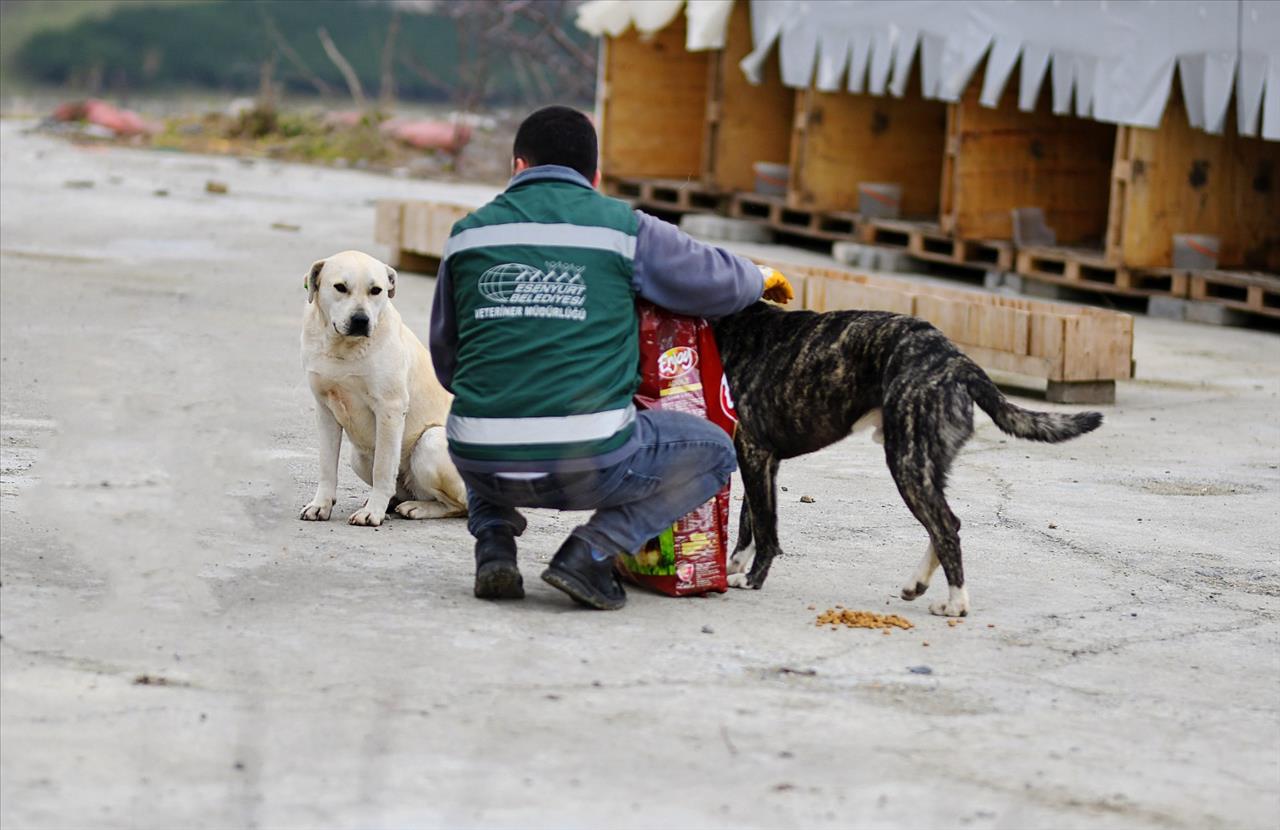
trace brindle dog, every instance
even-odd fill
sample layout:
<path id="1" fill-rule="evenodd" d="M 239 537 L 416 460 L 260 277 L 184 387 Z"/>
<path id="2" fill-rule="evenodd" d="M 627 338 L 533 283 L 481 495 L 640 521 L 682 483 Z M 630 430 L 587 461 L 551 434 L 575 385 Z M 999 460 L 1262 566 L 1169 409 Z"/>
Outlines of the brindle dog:
<path id="1" fill-rule="evenodd" d="M 1103 422 L 1101 413 L 1056 414 L 1024 410 L 1008 402 L 987 375 L 931 324 L 913 317 L 884 312 L 852 311 L 787 311 L 763 302 L 713 322 L 715 335 L 740 419 L 735 441 L 745 493 L 737 544 L 729 566 L 731 586 L 761 588 L 779 548 L 776 515 L 776 475 L 780 461 L 813 452 L 840 440 L 861 425 L 877 425 L 876 440 L 883 443 L 889 470 L 907 506 L 928 532 L 930 544 L 916 572 L 900 593 L 908 601 L 924 593 L 939 563 L 949 584 L 949 598 L 931 605 L 932 614 L 966 616 L 969 606 L 962 565 L 958 518 L 950 511 L 944 492 L 950 464 L 973 431 L 973 403 L 982 408 L 1005 433 L 1035 441 L 1060 442 L 1096 429 Z"/>

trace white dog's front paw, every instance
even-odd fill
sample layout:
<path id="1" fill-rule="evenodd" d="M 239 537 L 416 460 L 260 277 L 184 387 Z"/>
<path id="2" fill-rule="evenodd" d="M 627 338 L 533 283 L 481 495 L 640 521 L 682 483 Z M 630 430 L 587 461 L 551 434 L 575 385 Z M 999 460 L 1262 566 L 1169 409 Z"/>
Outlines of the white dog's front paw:
<path id="1" fill-rule="evenodd" d="M 357 526 L 378 527 L 383 521 L 385 514 L 385 510 L 372 510 L 366 505 L 351 515 L 348 520 L 349 525 Z"/>
<path id="2" fill-rule="evenodd" d="M 326 521 L 330 518 L 334 500 L 313 500 L 304 507 L 299 516 L 302 521 Z"/>
<path id="3" fill-rule="evenodd" d="M 966 587 L 957 588 L 952 586 L 949 590 L 948 600 L 932 603 L 929 608 L 931 614 L 950 617 L 963 617 L 968 615 L 969 609 L 969 600 Z"/>

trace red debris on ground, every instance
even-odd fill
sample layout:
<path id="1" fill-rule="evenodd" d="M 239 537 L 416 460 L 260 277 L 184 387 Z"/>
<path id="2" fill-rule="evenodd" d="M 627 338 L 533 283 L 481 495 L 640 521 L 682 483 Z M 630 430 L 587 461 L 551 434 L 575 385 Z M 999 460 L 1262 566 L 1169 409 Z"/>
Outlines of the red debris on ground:
<path id="1" fill-rule="evenodd" d="M 433 120 L 390 119 L 381 125 L 381 130 L 395 139 L 409 145 L 422 149 L 440 150 L 455 154 L 461 151 L 471 139 L 471 127 L 465 124 Z"/>
<path id="2" fill-rule="evenodd" d="M 85 121 L 111 130 L 117 134 L 126 136 L 150 134 L 158 131 L 158 128 L 146 121 L 135 112 L 123 109 L 98 99 L 87 99 L 82 101 L 67 102 L 59 106 L 52 115 L 53 119 L 62 122 Z"/>

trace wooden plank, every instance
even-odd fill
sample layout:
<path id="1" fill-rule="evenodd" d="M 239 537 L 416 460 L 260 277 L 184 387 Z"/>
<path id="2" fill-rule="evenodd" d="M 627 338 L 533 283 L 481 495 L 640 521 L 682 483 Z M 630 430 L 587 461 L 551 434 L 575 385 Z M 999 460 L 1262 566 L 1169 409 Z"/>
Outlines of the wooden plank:
<path id="1" fill-rule="evenodd" d="M 1095 242 L 1100 245 L 1106 230 L 1116 127 L 1092 120 L 1052 114 L 1047 83 L 1034 112 L 1023 112 L 1017 108 L 1015 84 L 1008 84 L 997 108 L 986 108 L 979 103 L 980 84 L 970 84 L 962 99 L 952 105 L 948 139 L 955 154 L 949 163 L 949 182 L 943 187 L 942 228 L 961 238 L 1012 239 L 1011 210 L 1018 207 L 1041 207 L 1061 243 Z"/>
<path id="2" fill-rule="evenodd" d="M 827 311 L 826 295 L 827 277 L 813 273 L 806 273 L 805 303 L 803 308 L 819 312 Z M 784 271 L 788 278 L 791 278 L 795 269 Z"/>
<path id="3" fill-rule="evenodd" d="M 689 52 L 685 50 L 686 26 L 684 16 L 679 14 L 673 23 L 651 36 L 643 37 L 633 29 L 610 40 L 605 51 L 604 90 L 601 96 L 601 170 L 614 177 L 695 178 L 702 176 L 709 51 Z"/>
<path id="4" fill-rule="evenodd" d="M 1117 192 L 1108 256 L 1133 267 L 1172 266 L 1172 235 L 1184 233 L 1208 234 L 1220 237 L 1219 267 L 1280 270 L 1280 142 L 1238 136 L 1234 109 L 1228 109 L 1224 135 L 1214 136 L 1190 126 L 1177 83 L 1158 129 L 1126 128 L 1128 144 L 1122 172 L 1129 172 L 1123 186 L 1113 187 Z"/>
<path id="5" fill-rule="evenodd" d="M 400 207 L 400 238 L 392 246 L 406 251 L 438 257 L 442 254 L 453 225 L 471 212 L 470 208 L 461 205 L 424 201 L 391 202 Z"/>
<path id="6" fill-rule="evenodd" d="M 974 361 L 986 369 L 1048 379 L 1053 369 L 1051 361 L 1045 358 L 1024 354 L 1017 354 L 970 344 L 961 344 L 956 345 Z"/>
<path id="7" fill-rule="evenodd" d="M 1028 342 L 1028 355 L 1043 359 L 1049 368 L 1046 377 L 1061 378 L 1065 336 L 1065 316 L 1054 314 L 1036 314 L 1031 317 Z"/>
<path id="8" fill-rule="evenodd" d="M 400 247 L 402 235 L 402 202 L 397 200 L 388 200 L 384 199 L 375 201 L 375 225 L 374 238 L 376 242 L 396 249 Z"/>
<path id="9" fill-rule="evenodd" d="M 1064 357 L 1060 376 L 1051 379 L 1069 381 L 1084 381 L 1108 379 L 1123 379 L 1131 377 L 1132 357 L 1132 316 L 1116 315 L 1110 317 L 1078 315 L 1065 318 L 1064 343 Z"/>
<path id="10" fill-rule="evenodd" d="M 440 253 L 430 249 L 430 238 L 431 216 L 434 209 L 434 203 L 422 201 L 408 201 L 403 204 L 402 234 L 400 244 L 400 248 L 406 251 L 427 254 Z"/>
<path id="11" fill-rule="evenodd" d="M 970 339 L 968 318 L 970 305 L 966 300 L 927 295 L 918 296 L 916 303 L 916 316 L 931 323 L 950 339 L 957 342 L 974 342 Z"/>
<path id="12" fill-rule="evenodd" d="M 903 187 L 901 210 L 903 216 L 934 218 L 938 213 L 946 124 L 946 103 L 922 98 L 917 73 L 913 73 L 909 88 L 904 98 L 809 90 L 797 97 L 798 117 L 794 136 L 789 201 L 793 206 L 819 210 L 858 210 L 858 184 L 864 182 L 893 182 Z"/>
<path id="13" fill-rule="evenodd" d="M 791 122 L 796 91 L 782 84 L 777 49 L 765 60 L 761 85 L 750 85 L 739 66 L 740 61 L 753 50 L 748 2 L 734 3 L 727 29 L 725 48 L 712 54 L 710 66 L 712 89 L 706 113 L 707 143 L 705 176 L 708 183 L 720 189 L 748 191 L 754 190 L 755 177 L 752 165 L 759 160 L 787 165 L 790 156 Z"/>
<path id="14" fill-rule="evenodd" d="M 975 304 L 971 306 L 968 335 L 964 342 L 975 345 L 1017 355 L 1028 355 L 1030 313 L 1023 310 L 986 304 Z"/>
<path id="15" fill-rule="evenodd" d="M 887 311 L 902 314 L 912 315 L 916 313 L 915 302 L 918 296 L 911 292 L 889 287 L 870 285 L 852 281 L 828 280 L 825 289 L 825 304 L 823 310 L 827 311 L 845 309 Z"/>

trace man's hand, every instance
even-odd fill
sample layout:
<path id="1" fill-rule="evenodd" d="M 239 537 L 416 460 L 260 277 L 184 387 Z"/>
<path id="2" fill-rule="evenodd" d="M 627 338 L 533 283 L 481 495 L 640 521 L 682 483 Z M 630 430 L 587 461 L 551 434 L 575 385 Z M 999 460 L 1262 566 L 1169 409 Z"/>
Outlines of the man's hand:
<path id="1" fill-rule="evenodd" d="M 760 265 L 760 269 L 764 277 L 764 288 L 762 298 L 780 304 L 785 304 L 795 297 L 793 288 L 785 276 L 780 272 L 768 266 Z"/>

